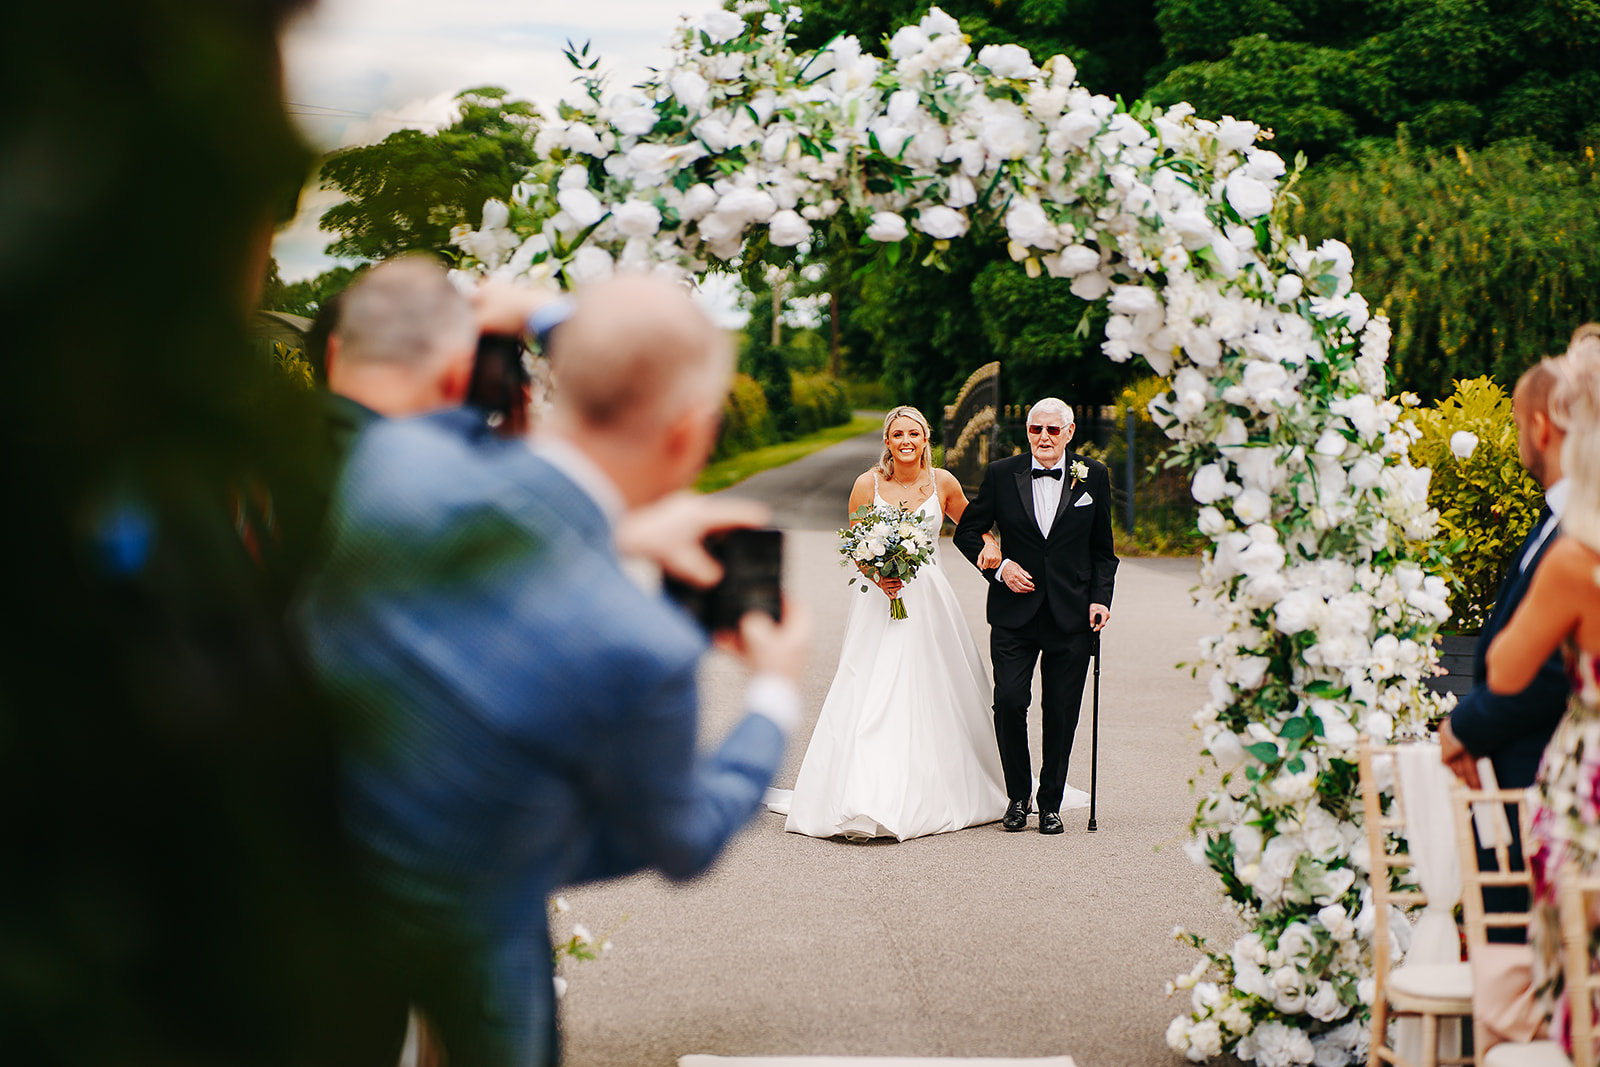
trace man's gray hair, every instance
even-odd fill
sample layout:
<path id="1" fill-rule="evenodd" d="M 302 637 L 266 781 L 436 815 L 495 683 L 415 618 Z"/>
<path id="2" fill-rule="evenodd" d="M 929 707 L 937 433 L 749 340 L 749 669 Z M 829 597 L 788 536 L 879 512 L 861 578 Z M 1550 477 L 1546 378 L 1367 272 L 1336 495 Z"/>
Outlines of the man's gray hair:
<path id="1" fill-rule="evenodd" d="M 377 265 L 360 278 L 342 295 L 335 335 L 339 338 L 341 358 L 351 363 L 384 362 L 418 367 L 475 345 L 478 331 L 473 311 L 465 296 L 450 282 L 444 267 L 426 255 L 404 255 Z"/>
<path id="2" fill-rule="evenodd" d="M 1036 415 L 1051 413 L 1057 414 L 1061 417 L 1063 427 L 1071 427 L 1075 425 L 1072 409 L 1062 400 L 1052 397 L 1047 397 L 1034 403 L 1027 413 L 1027 421 L 1032 423 Z"/>

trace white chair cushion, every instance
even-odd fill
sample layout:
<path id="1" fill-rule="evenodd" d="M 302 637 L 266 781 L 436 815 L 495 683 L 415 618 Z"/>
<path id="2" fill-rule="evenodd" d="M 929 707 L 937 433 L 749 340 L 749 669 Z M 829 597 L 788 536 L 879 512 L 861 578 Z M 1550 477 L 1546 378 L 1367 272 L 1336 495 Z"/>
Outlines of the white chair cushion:
<path id="1" fill-rule="evenodd" d="M 1394 992 L 1413 997 L 1444 1000 L 1471 1000 L 1473 986 L 1470 964 L 1463 962 L 1436 964 L 1404 964 L 1389 973 L 1388 985 Z"/>
<path id="2" fill-rule="evenodd" d="M 1572 1062 L 1555 1042 L 1548 1041 L 1536 1041 L 1528 1043 L 1507 1042 L 1496 1045 L 1489 1049 L 1482 1059 L 1483 1067 L 1571 1067 Z"/>

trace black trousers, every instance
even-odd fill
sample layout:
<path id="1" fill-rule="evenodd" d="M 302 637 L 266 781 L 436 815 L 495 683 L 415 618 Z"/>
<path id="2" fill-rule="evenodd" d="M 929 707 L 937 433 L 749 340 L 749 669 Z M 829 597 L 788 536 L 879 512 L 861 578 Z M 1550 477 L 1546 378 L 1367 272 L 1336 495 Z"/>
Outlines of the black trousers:
<path id="1" fill-rule="evenodd" d="M 1055 621 L 1046 602 L 1025 628 L 991 627 L 991 652 L 994 674 L 994 725 L 1009 800 L 1028 802 L 1032 781 L 1026 716 L 1032 699 L 1032 680 L 1036 665 L 1040 669 L 1042 696 L 1042 758 L 1037 799 L 1038 810 L 1056 812 L 1060 807 L 1092 649 L 1092 631 L 1066 633 Z"/>

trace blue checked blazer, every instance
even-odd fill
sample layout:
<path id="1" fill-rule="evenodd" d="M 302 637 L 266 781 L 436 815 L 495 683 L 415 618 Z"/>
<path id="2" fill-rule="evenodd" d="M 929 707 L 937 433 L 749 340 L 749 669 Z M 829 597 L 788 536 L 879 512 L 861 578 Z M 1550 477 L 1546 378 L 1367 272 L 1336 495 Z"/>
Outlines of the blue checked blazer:
<path id="1" fill-rule="evenodd" d="M 563 886 L 653 868 L 677 879 L 701 873 L 756 810 L 784 751 L 784 735 L 767 717 L 748 715 L 712 754 L 697 757 L 697 665 L 707 645 L 698 628 L 671 601 L 642 591 L 618 567 L 607 522 L 590 498 L 564 475 L 521 445 L 484 440 L 461 412 L 369 427 L 351 453 L 333 508 L 327 566 L 304 598 L 301 617 L 314 670 L 334 691 L 357 704 L 372 725 L 369 743 L 351 757 L 346 776 L 346 821 L 388 894 L 465 928 L 486 957 L 489 1020 L 518 1066 L 552 1061 L 556 1049 L 546 897 Z"/>

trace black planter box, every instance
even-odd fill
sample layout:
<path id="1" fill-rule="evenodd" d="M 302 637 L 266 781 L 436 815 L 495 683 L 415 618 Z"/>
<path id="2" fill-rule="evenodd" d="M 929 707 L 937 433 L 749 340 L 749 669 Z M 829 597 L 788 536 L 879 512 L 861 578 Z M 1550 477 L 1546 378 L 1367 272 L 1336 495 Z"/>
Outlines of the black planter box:
<path id="1" fill-rule="evenodd" d="M 1453 693 L 1460 697 L 1465 695 L 1473 686 L 1473 660 L 1478 639 L 1478 635 L 1442 635 L 1438 638 L 1439 654 L 1439 664 L 1449 673 L 1425 680 L 1428 687 L 1437 694 Z"/>

